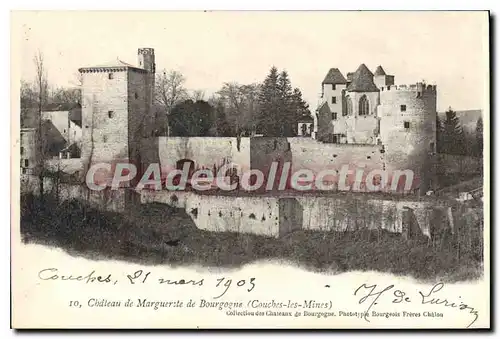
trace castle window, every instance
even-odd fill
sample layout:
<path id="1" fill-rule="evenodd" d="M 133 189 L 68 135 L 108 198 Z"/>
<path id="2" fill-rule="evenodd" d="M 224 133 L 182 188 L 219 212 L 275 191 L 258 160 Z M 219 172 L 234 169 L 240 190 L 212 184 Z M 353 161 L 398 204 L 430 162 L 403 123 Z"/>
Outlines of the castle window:
<path id="1" fill-rule="evenodd" d="M 108 116 L 109 118 L 113 118 L 114 116 L 114 111 L 108 111 Z"/>
<path id="2" fill-rule="evenodd" d="M 138 93 L 135 93 L 134 95 L 136 100 L 137 99 L 139 98 Z"/>
<path id="3" fill-rule="evenodd" d="M 332 84 L 332 90 L 336 90 L 336 84 Z"/>
<path id="4" fill-rule="evenodd" d="M 344 99 L 346 99 L 346 106 L 345 115 L 352 115 L 353 108 L 352 103 L 352 102 L 349 96 L 348 96 Z"/>
<path id="5" fill-rule="evenodd" d="M 367 98 L 366 95 L 364 95 L 360 98 L 359 103 L 359 110 L 358 115 L 368 115 L 369 113 L 369 103 Z"/>
<path id="6" fill-rule="evenodd" d="M 332 120 L 337 120 L 337 113 L 336 112 L 332 112 Z"/>
<path id="7" fill-rule="evenodd" d="M 302 124 L 301 127 L 301 135 L 304 136 L 307 134 L 307 128 L 306 124 Z"/>
<path id="8" fill-rule="evenodd" d="M 24 154 L 24 147 L 21 147 L 20 150 L 21 155 Z"/>
<path id="9" fill-rule="evenodd" d="M 405 129 L 409 129 L 410 127 L 410 122 L 408 121 L 404 121 L 404 127 Z"/>
<path id="10" fill-rule="evenodd" d="M 108 79 L 111 80 L 114 78 L 114 74 L 112 73 L 108 73 Z"/>
<path id="11" fill-rule="evenodd" d="M 401 105 L 400 108 L 401 112 L 405 112 L 406 110 L 406 105 Z"/>
<path id="12" fill-rule="evenodd" d="M 332 104 L 336 104 L 336 97 L 334 97 L 336 96 L 332 97 Z"/>
<path id="13" fill-rule="evenodd" d="M 26 159 L 24 161 L 24 167 L 28 167 L 29 165 L 29 161 L 30 160 Z"/>

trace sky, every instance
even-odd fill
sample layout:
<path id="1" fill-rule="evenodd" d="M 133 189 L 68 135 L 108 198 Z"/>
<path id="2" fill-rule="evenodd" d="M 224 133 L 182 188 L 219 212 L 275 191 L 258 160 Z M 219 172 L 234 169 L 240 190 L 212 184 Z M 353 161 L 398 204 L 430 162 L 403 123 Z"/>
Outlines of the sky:
<path id="1" fill-rule="evenodd" d="M 88 12 L 51 11 L 47 12 L 17 12 L 12 15 L 12 61 L 22 79 L 33 80 L 35 73 L 33 57 L 38 50 L 42 52 L 47 66 L 49 83 L 53 86 L 74 86 L 78 67 L 102 64 L 117 58 L 128 63 L 137 64 L 137 48 L 150 47 L 155 49 L 157 71 L 164 69 L 181 71 L 186 78 L 186 87 L 191 90 L 204 90 L 207 98 L 226 82 L 251 83 L 262 82 L 272 65 L 288 72 L 293 86 L 301 89 L 304 98 L 313 110 L 317 108 L 322 80 L 331 67 L 339 68 L 343 74 L 356 70 L 364 62 L 372 72 L 381 64 L 388 74 L 395 75 L 395 84 L 409 84 L 424 80 L 438 86 L 438 111 L 444 111 L 450 106 L 455 110 L 484 109 L 488 106 L 488 28 L 487 12 L 279 12 L 166 12 L 158 11 Z"/>

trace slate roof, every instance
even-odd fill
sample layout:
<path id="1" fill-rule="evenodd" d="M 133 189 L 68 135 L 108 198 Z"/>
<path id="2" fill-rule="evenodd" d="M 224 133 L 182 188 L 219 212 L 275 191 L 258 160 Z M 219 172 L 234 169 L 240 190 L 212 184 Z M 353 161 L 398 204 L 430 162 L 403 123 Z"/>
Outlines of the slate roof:
<path id="1" fill-rule="evenodd" d="M 331 112 L 327 103 L 328 102 L 323 102 L 323 103 L 318 110 L 319 113 L 324 114 L 330 114 Z"/>
<path id="2" fill-rule="evenodd" d="M 85 67 L 80 68 L 79 71 L 97 70 L 112 69 L 124 70 L 130 68 L 136 70 L 147 71 L 142 68 L 134 66 L 130 64 L 124 62 L 117 58 L 116 59 L 102 64 L 93 66 Z"/>
<path id="3" fill-rule="evenodd" d="M 352 80 L 346 89 L 350 92 L 377 92 L 380 90 L 376 86 L 373 81 L 373 73 L 369 70 L 365 64 L 361 64 L 356 71 L 352 76 Z"/>
<path id="4" fill-rule="evenodd" d="M 380 64 L 376 69 L 374 75 L 377 76 L 386 75 L 386 73 Z"/>
<path id="5" fill-rule="evenodd" d="M 331 68 L 328 72 L 323 81 L 322 84 L 345 84 L 348 82 L 347 81 L 338 68 Z"/>

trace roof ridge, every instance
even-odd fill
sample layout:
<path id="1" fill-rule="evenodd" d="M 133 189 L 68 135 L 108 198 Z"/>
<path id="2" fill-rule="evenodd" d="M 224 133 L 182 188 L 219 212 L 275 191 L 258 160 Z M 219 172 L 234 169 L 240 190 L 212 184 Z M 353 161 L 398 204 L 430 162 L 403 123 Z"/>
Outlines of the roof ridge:
<path id="1" fill-rule="evenodd" d="M 367 67 L 363 62 L 352 76 L 352 80 L 348 86 L 347 90 L 353 92 L 375 92 L 379 91 L 379 90 L 373 81 L 373 74 Z"/>
<path id="2" fill-rule="evenodd" d="M 378 65 L 374 74 L 375 76 L 379 76 L 386 75 L 386 73 L 384 69 L 383 69 L 381 65 L 379 65 L 379 67 Z"/>
<path id="3" fill-rule="evenodd" d="M 347 82 L 346 78 L 343 75 L 338 68 L 330 68 L 322 83 L 323 84 L 346 84 Z"/>

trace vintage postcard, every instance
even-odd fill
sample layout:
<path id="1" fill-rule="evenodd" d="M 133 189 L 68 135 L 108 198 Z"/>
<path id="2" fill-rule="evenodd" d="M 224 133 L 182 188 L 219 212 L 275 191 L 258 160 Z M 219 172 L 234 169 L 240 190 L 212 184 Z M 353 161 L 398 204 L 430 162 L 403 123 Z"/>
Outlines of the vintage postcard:
<path id="1" fill-rule="evenodd" d="M 12 142 L 12 327 L 19 329 L 41 328 L 282 329 L 490 329 L 490 210 L 489 13 L 485 11 L 396 12 L 330 11 L 305 12 L 45 11 L 11 12 Z"/>

